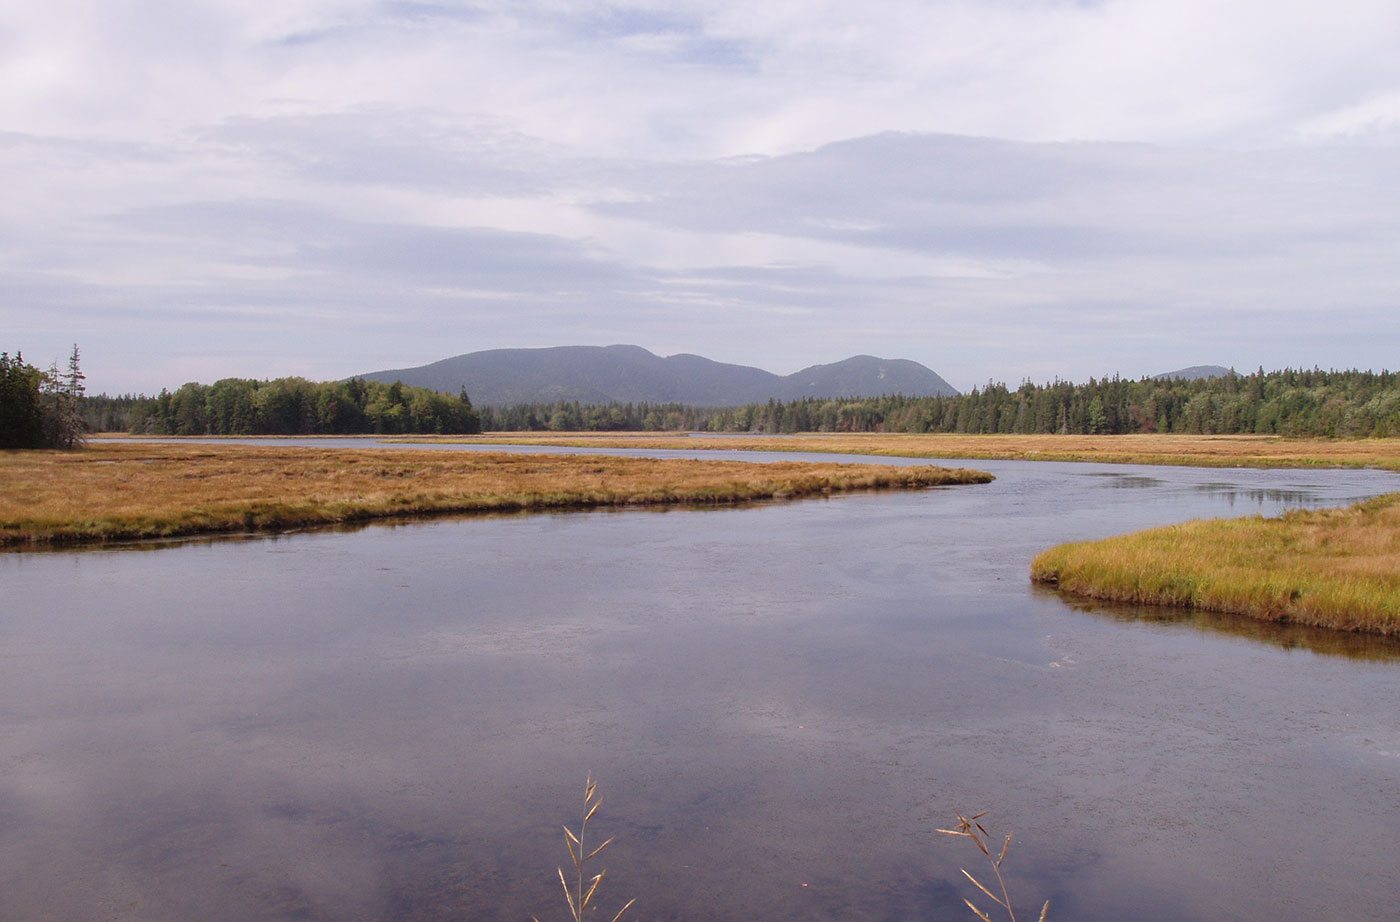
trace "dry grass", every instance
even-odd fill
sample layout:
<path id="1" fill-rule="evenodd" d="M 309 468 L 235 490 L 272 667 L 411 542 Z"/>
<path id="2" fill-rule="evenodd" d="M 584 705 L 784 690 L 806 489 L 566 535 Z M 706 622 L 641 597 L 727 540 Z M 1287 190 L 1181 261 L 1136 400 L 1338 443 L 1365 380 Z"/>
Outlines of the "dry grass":
<path id="1" fill-rule="evenodd" d="M 35 546 L 278 529 L 352 522 L 393 516 L 648 504 L 725 504 L 856 490 L 989 482 L 991 476 L 974 471 L 924 467 L 796 463 L 756 464 L 737 462 L 392 449 L 371 450 L 243 445 L 116 443 L 99 441 L 83 452 L 0 452 L 0 546 Z"/>
<path id="2" fill-rule="evenodd" d="M 1005 912 L 1010 922 L 1018 922 L 1001 869 L 1009 851 L 1013 835 L 1007 834 L 997 856 L 993 859 L 989 845 L 995 841 L 979 821 L 985 815 L 985 811 L 967 817 L 955 812 L 959 822 L 953 829 L 939 829 L 935 831 L 949 835 L 970 838 L 989 862 L 995 876 L 999 894 L 983 884 L 972 874 L 965 869 L 961 869 L 965 877 Z M 963 902 L 984 922 L 992 922 L 992 917 L 966 897 Z M 1048 899 L 1043 905 L 1037 922 L 1046 922 L 1050 903 Z"/>
<path id="3" fill-rule="evenodd" d="M 1280 517 L 1196 521 L 1093 542 L 1063 545 L 1040 554 L 1032 563 L 1032 578 L 1079 596 L 1130 602 L 1170 605 L 1245 615 L 1255 618 L 1393 635 L 1400 634 L 1400 496 L 1397 492 L 1343 509 L 1289 512 Z"/>
<path id="4" fill-rule="evenodd" d="M 573 922 L 582 922 L 590 909 L 596 910 L 593 900 L 606 874 L 606 868 L 590 878 L 585 869 L 587 863 L 597 857 L 613 841 L 611 837 L 591 850 L 587 849 L 587 825 L 600 808 L 602 800 L 597 794 L 596 783 L 589 774 L 586 783 L 582 818 L 577 835 L 565 825 L 564 830 L 565 840 L 574 870 L 572 882 L 561 867 L 558 872 Z M 630 898 L 610 921 L 617 922 L 636 901 Z"/>
<path id="5" fill-rule="evenodd" d="M 451 439 L 489 444 L 527 444 L 578 447 L 655 448 L 824 452 L 931 458 L 1032 460 L 1232 467 L 1365 467 L 1400 471 L 1400 439 L 1327 440 L 1245 435 L 1207 436 L 1150 434 L 1105 436 L 1051 435 L 987 435 L 821 434 L 802 436 L 715 436 L 693 437 L 678 433 L 492 433 L 481 436 Z"/>

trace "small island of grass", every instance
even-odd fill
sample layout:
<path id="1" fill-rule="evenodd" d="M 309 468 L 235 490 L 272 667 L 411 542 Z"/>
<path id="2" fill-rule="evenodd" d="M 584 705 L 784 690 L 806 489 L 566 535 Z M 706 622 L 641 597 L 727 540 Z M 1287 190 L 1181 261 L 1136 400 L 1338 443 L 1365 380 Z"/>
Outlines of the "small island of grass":
<path id="1" fill-rule="evenodd" d="M 716 505 L 864 490 L 986 483 L 992 476 L 978 471 L 936 467 L 794 462 L 758 463 L 442 450 L 302 448 L 266 445 L 133 444 L 98 441 L 82 452 L 18 451 L 0 453 L 0 547 L 36 547 L 309 527 L 405 516 L 644 505 Z"/>
<path id="2" fill-rule="evenodd" d="M 1077 596 L 1125 602 L 1169 605 L 1243 615 L 1254 618 L 1392 635 L 1400 634 L 1400 492 L 1365 501 L 1344 509 L 1291 511 L 1277 518 L 1199 520 L 1098 541 L 1063 545 L 1039 554 L 1032 563 L 1031 578 Z"/>

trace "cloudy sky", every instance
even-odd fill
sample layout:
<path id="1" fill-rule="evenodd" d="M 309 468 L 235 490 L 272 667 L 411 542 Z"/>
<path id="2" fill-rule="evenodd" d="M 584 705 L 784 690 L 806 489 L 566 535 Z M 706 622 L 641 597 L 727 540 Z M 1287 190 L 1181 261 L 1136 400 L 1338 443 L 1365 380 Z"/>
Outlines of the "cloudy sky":
<path id="1" fill-rule="evenodd" d="M 333 378 L 490 348 L 634 342 L 662 355 L 686 351 L 783 373 L 861 353 L 922 361 L 962 390 L 993 380 L 1139 376 L 1196 364 L 1397 368 L 1400 326 L 1400 5 L 1391 0 L 976 0 L 576 2 L 376 2 L 353 0 L 0 0 L 0 347 L 43 366 L 80 344 L 93 391 L 144 392 L 227 376 Z"/>

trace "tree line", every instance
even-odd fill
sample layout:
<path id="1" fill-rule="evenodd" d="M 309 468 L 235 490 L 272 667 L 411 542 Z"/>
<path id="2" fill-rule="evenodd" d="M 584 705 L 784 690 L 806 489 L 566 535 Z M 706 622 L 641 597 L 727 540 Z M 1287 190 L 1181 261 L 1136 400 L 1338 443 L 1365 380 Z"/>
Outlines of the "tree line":
<path id="1" fill-rule="evenodd" d="M 89 397 L 85 403 L 85 418 L 94 430 L 154 435 L 230 435 L 393 434 L 460 434 L 480 432 L 480 419 L 464 390 L 457 397 L 399 383 L 388 384 L 356 378 L 344 381 L 312 382 L 298 376 L 266 380 L 225 378 L 208 385 L 192 382 L 153 397 L 130 395 Z"/>
<path id="2" fill-rule="evenodd" d="M 1299 437 L 1400 437 L 1400 375 L 1390 372 L 1289 369 L 1266 373 L 1261 369 L 1253 373 L 1192 380 L 1108 377 L 1078 384 L 1058 380 L 1041 385 L 1025 382 L 1015 389 L 994 381 L 961 395 L 942 397 L 809 398 L 724 408 L 704 408 L 673 404 L 582 405 L 576 402 L 541 403 L 482 409 L 482 425 L 486 430 L 676 430 L 767 433 L 840 432 L 1080 434 L 1171 433 L 1204 434 L 1274 434 Z"/>
<path id="3" fill-rule="evenodd" d="M 559 401 L 551 403 L 527 403 L 498 408 L 487 406 L 480 410 L 482 431 L 666 431 L 703 429 L 713 409 L 674 403 L 581 404 L 576 401 Z"/>
<path id="4" fill-rule="evenodd" d="M 66 371 L 60 372 L 55 362 L 45 371 L 26 363 L 18 350 L 12 360 L 7 352 L 0 352 L 0 449 L 31 448 L 73 448 L 81 444 L 86 428 L 83 416 L 84 384 L 85 376 L 80 369 L 80 355 L 78 347 L 74 345 Z"/>
<path id="5" fill-rule="evenodd" d="M 453 396 L 421 388 L 356 379 L 315 383 L 296 377 L 263 380 L 226 378 L 209 385 L 190 383 L 155 396 L 85 396 L 76 345 L 66 375 L 53 366 L 45 372 L 0 352 L 0 447 L 69 447 L 80 443 L 84 431 L 123 431 L 151 435 L 458 434 L 485 431 L 694 431 L 763 433 L 836 432 L 1091 434 L 1147 433 L 1234 434 L 1339 437 L 1400 437 L 1400 375 L 1390 372 L 1290 369 L 1192 380 L 1108 377 L 1078 384 L 1058 380 L 1041 385 L 1025 382 L 1015 389 L 996 382 L 950 397 L 811 398 L 718 408 L 669 403 L 585 404 L 563 401 L 474 409 L 465 391 Z"/>

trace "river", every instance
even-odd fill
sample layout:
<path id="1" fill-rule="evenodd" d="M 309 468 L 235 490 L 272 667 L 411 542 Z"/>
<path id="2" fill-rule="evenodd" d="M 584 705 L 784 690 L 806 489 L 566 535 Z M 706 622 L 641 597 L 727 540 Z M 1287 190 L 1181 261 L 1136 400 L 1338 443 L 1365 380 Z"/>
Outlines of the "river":
<path id="1" fill-rule="evenodd" d="M 991 877 L 971 843 L 935 833 L 959 811 L 987 810 L 991 830 L 1016 832 L 1004 869 L 1022 920 L 1050 898 L 1052 921 L 1392 919 L 1400 873 L 1400 646 L 1383 640 L 1147 609 L 1076 605 L 1027 582 L 1029 558 L 1044 546 L 1191 518 L 1337 505 L 1400 488 L 1400 477 L 1369 471 L 1264 471 L 976 461 L 999 478 L 985 486 L 855 495 L 717 510 L 633 510 L 476 517 L 112 549 L 0 554 L 0 918 L 136 920 L 524 920 L 568 917 L 554 869 L 568 861 L 560 825 L 577 826 L 585 776 L 592 771 L 604 800 L 589 835 L 614 836 L 598 898 L 606 919 L 630 896 L 636 920 L 969 920 L 962 896 L 987 905 L 957 869 Z"/>

